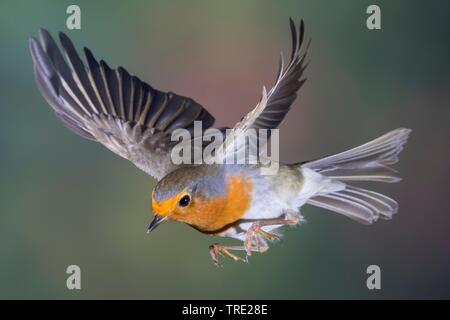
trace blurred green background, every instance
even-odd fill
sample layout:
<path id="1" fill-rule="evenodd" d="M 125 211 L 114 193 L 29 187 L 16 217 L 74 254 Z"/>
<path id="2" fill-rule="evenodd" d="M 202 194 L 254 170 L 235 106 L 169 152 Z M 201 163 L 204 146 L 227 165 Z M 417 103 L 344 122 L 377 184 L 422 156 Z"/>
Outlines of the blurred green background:
<path id="1" fill-rule="evenodd" d="M 450 298 L 450 153 L 449 144 L 450 52 L 449 1 L 375 1 L 382 9 L 382 31 L 369 31 L 365 25 L 367 7 L 372 1 L 70 1 L 2 1 L 0 8 L 0 298 L 242 298 L 303 299 L 326 298 Z M 311 62 L 306 73 L 308 80 L 281 130 L 281 158 L 288 162 L 315 158 L 358 145 L 397 127 L 412 127 L 413 133 L 397 167 L 405 178 L 400 184 L 374 186 L 400 201 L 400 213 L 391 221 L 382 221 L 368 227 L 320 209 L 303 207 L 308 223 L 304 226 L 286 231 L 283 242 L 274 245 L 266 254 L 253 256 L 248 264 L 224 262 L 224 268 L 216 268 L 210 261 L 208 245 L 219 240 L 201 234 L 182 224 L 168 223 L 149 236 L 145 231 L 151 218 L 150 195 L 156 181 L 98 144 L 81 139 L 68 131 L 59 123 L 35 86 L 27 41 L 43 26 L 53 32 L 66 31 L 80 49 L 85 45 L 112 66 L 122 65 L 155 87 L 194 97 L 216 116 L 218 125 L 232 125 L 254 106 L 264 85 L 271 85 L 276 73 L 279 51 L 290 51 L 289 16 L 305 20 L 307 35 L 313 39 L 309 55 Z M 82 12 L 82 30 L 65 30 L 66 8 L 71 3 L 80 4 Z M 382 290 L 370 292 L 366 287 L 366 267 L 372 264 L 380 265 L 382 273 Z M 66 287 L 66 266 L 78 264 L 82 271 L 82 291 L 69 291 Z"/>

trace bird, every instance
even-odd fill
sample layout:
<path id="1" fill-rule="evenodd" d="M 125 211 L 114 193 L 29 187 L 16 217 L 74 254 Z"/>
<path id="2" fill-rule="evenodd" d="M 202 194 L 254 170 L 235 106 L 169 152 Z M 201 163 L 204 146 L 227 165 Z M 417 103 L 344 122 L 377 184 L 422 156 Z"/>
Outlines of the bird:
<path id="1" fill-rule="evenodd" d="M 306 221 L 300 209 L 305 205 L 311 205 L 340 214 L 364 224 L 371 224 L 380 219 L 390 219 L 398 210 L 398 202 L 381 193 L 352 185 L 361 182 L 376 182 L 393 183 L 401 180 L 399 173 L 390 166 L 396 163 L 411 131 L 405 128 L 398 128 L 364 144 L 346 151 L 313 160 L 291 163 L 277 162 L 276 174 L 261 174 L 262 163 L 228 163 L 224 162 L 204 163 L 174 163 L 172 153 L 177 144 L 171 137 L 177 130 L 194 131 L 196 122 L 201 124 L 204 130 L 214 129 L 215 118 L 202 105 L 191 98 L 156 89 L 122 67 L 113 69 L 103 60 L 98 61 L 90 50 L 84 47 L 84 62 L 69 37 L 63 32 L 59 33 L 61 50 L 47 29 L 40 29 L 38 37 L 29 40 L 35 78 L 39 91 L 64 125 L 79 136 L 100 143 L 118 155 L 130 161 L 140 169 L 157 180 L 151 198 L 153 217 L 148 228 L 149 233 L 166 221 L 177 221 L 188 225 L 205 234 L 238 240 L 238 245 L 213 244 L 208 248 L 212 261 L 219 266 L 223 257 L 246 262 L 252 254 L 267 252 L 270 244 L 281 239 L 283 227 L 301 225 Z M 227 143 L 244 136 L 251 130 L 277 130 L 296 100 L 298 92 L 305 82 L 306 59 L 311 40 L 305 41 L 305 25 L 302 19 L 298 25 L 290 18 L 289 22 L 292 46 L 288 64 L 281 52 L 276 81 L 269 92 L 264 87 L 257 106 L 232 128 L 216 128 L 221 132 L 228 131 L 221 146 L 223 153 L 217 153 L 219 160 L 229 155 L 234 156 L 239 148 L 248 148 L 247 144 L 239 144 L 237 148 L 230 148 Z M 208 142 L 202 141 L 201 150 L 209 146 Z"/>

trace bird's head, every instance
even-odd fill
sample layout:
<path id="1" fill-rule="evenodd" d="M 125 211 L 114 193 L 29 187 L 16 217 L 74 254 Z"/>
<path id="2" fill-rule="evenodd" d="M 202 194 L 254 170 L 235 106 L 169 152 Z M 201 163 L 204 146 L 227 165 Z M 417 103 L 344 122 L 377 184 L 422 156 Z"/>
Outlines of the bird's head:
<path id="1" fill-rule="evenodd" d="M 173 220 L 183 222 L 193 226 L 197 226 L 201 220 L 206 221 L 202 217 L 209 212 L 220 210 L 225 204 L 225 200 L 223 186 L 223 182 L 219 171 L 212 169 L 206 171 L 201 168 L 192 166 L 178 169 L 170 173 L 157 183 L 152 195 L 152 208 L 154 217 L 148 229 L 149 233 L 162 223 L 168 220 Z"/>

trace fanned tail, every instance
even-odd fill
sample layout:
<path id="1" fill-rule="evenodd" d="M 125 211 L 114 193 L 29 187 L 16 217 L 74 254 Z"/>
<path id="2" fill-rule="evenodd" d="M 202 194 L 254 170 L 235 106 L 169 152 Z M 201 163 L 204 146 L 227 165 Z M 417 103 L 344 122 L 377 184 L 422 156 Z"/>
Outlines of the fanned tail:
<path id="1" fill-rule="evenodd" d="M 305 201 L 306 203 L 342 214 L 362 223 L 369 224 L 374 222 L 380 217 L 389 219 L 398 211 L 398 205 L 396 201 L 380 193 L 348 185 L 343 182 L 360 181 L 370 181 L 394 183 L 401 180 L 397 171 L 388 166 L 398 162 L 398 155 L 402 150 L 412 130 L 400 128 L 392 131 L 372 141 L 347 151 L 320 159 L 300 164 L 299 168 L 304 173 L 312 170 L 321 175 L 323 180 L 329 184 L 329 181 L 342 182 L 342 187 L 334 190 L 319 190 Z"/>

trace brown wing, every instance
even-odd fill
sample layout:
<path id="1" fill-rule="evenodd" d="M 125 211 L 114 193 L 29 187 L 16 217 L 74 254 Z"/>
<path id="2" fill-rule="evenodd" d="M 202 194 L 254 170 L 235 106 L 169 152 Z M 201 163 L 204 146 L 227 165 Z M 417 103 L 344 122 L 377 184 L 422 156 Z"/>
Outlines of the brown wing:
<path id="1" fill-rule="evenodd" d="M 192 131 L 194 121 L 202 121 L 203 129 L 213 126 L 214 119 L 206 109 L 192 99 L 169 92 L 163 92 L 155 89 L 135 76 L 131 75 L 123 68 L 111 69 L 104 60 L 97 61 L 89 49 L 84 48 L 86 66 L 77 53 L 70 39 L 63 33 L 59 34 L 62 50 L 60 50 L 48 31 L 40 29 L 39 39 L 30 38 L 30 48 L 34 64 L 34 71 L 39 90 L 61 120 L 70 130 L 85 138 L 99 142 L 117 154 L 129 160 L 142 170 L 159 180 L 174 168 L 170 158 L 170 151 L 175 142 L 170 141 L 170 135 L 175 129 L 184 128 Z"/>
<path id="2" fill-rule="evenodd" d="M 249 127 L 261 129 L 270 129 L 277 128 L 281 123 L 290 109 L 297 96 L 297 92 L 307 79 L 301 79 L 307 64 L 304 63 L 309 43 L 303 51 L 302 48 L 304 37 L 304 24 L 303 19 L 300 23 L 298 31 L 292 19 L 290 19 L 290 25 L 292 40 L 292 48 L 289 65 L 285 66 L 283 55 L 280 58 L 279 68 L 276 81 L 273 87 L 267 94 L 267 101 L 260 113 L 256 113 L 253 118 L 247 119 L 250 120 Z"/>

